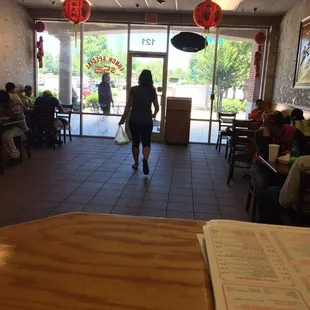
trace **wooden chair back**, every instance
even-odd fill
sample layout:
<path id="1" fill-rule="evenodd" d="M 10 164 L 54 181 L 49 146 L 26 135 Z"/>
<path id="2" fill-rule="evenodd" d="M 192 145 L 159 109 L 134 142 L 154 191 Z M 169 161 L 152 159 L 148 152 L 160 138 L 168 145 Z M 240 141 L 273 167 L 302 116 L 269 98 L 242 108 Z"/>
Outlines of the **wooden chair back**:
<path id="1" fill-rule="evenodd" d="M 231 145 L 232 153 L 232 157 L 236 157 L 236 156 L 241 154 L 242 156 L 238 156 L 242 162 L 246 162 L 251 161 L 256 151 L 254 137 L 257 125 L 250 121 L 242 120 L 233 120 L 232 135 Z"/>
<path id="2" fill-rule="evenodd" d="M 220 112 L 218 113 L 219 125 L 219 131 L 222 130 L 226 129 L 227 127 L 231 127 L 233 123 L 233 120 L 235 120 L 236 116 L 237 113 L 233 113 L 229 112 L 225 113 Z"/>
<path id="3" fill-rule="evenodd" d="M 69 105 L 62 105 L 65 111 L 63 113 L 57 112 L 56 117 L 57 115 L 57 118 L 68 120 L 67 121 L 70 125 L 71 121 L 71 117 L 73 109 L 73 104 Z"/>
<path id="4" fill-rule="evenodd" d="M 253 158 L 255 153 L 255 144 L 254 140 L 255 130 L 249 129 L 250 125 L 249 121 L 233 120 L 232 134 L 231 141 L 230 154 L 229 156 L 230 164 L 228 176 L 226 184 L 229 185 L 234 173 L 234 168 L 250 168 L 252 163 Z"/>
<path id="5" fill-rule="evenodd" d="M 261 127 L 261 122 L 257 122 L 248 120 L 234 120 L 233 123 L 233 129 L 236 128 L 246 129 L 250 130 L 254 130 L 254 131 Z"/>

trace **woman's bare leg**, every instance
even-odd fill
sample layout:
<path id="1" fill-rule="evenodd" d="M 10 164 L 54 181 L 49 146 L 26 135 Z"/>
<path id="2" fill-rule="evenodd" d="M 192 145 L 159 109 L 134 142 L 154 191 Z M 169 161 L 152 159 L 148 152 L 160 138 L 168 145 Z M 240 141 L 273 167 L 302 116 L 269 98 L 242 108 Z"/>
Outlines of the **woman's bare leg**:
<path id="1" fill-rule="evenodd" d="M 134 161 L 134 165 L 133 166 L 134 169 L 137 169 L 139 164 L 139 148 L 137 147 L 132 147 L 132 153 Z"/>
<path id="2" fill-rule="evenodd" d="M 150 155 L 151 148 L 148 146 L 146 147 L 144 147 L 143 150 L 143 159 L 148 160 L 148 159 Z"/>

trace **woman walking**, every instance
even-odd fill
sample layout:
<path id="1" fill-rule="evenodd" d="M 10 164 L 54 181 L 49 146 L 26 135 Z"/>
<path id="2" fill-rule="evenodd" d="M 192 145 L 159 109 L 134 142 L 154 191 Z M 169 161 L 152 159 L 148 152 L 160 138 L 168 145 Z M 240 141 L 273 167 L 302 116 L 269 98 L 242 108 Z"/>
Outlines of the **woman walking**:
<path id="1" fill-rule="evenodd" d="M 122 117 L 119 123 L 121 126 L 125 121 L 130 112 L 129 121 L 129 126 L 132 137 L 132 151 L 134 162 L 132 168 L 136 170 L 138 169 L 139 161 L 139 148 L 140 142 L 142 142 L 143 150 L 143 171 L 145 175 L 149 174 L 148 158 L 149 158 L 151 146 L 150 144 L 153 127 L 153 118 L 155 118 L 159 110 L 159 106 L 156 91 L 153 85 L 153 80 L 151 71 L 147 70 L 143 70 L 139 78 L 139 85 L 135 86 L 130 89 L 129 98 Z M 154 106 L 155 112 L 152 115 L 152 103 Z"/>

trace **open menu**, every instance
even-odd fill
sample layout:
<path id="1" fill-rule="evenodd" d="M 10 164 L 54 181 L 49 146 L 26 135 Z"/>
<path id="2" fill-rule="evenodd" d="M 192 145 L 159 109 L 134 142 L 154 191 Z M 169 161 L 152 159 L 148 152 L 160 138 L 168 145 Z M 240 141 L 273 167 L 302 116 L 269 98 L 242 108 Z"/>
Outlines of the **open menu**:
<path id="1" fill-rule="evenodd" d="M 203 234 L 198 237 L 211 277 L 216 307 L 217 310 L 302 310 L 310 309 L 310 229 L 293 227 L 257 224 L 233 221 L 215 220 L 207 223 L 203 228 Z"/>

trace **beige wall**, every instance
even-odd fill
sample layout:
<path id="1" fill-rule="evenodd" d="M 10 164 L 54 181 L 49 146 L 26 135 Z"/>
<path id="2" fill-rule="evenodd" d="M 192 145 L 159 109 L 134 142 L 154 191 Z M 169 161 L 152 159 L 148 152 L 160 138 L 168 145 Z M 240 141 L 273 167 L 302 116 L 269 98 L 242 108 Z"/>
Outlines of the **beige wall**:
<path id="1" fill-rule="evenodd" d="M 1 40 L 0 55 L 0 89 L 2 89 L 6 83 L 6 82 L 11 81 L 17 84 L 34 84 L 33 45 L 33 40 L 32 21 L 25 9 L 13 0 L 0 0 L 0 36 Z"/>
<path id="2" fill-rule="evenodd" d="M 300 0 L 300 2 L 291 9 L 284 17 L 281 23 L 280 30 L 280 35 L 278 48 L 276 72 L 275 77 L 275 81 L 273 93 L 273 101 L 279 103 L 294 104 L 302 106 L 310 107 L 310 89 L 294 89 L 293 85 L 295 68 L 299 34 L 300 23 L 302 19 L 307 18 L 310 14 L 310 0 Z"/>

